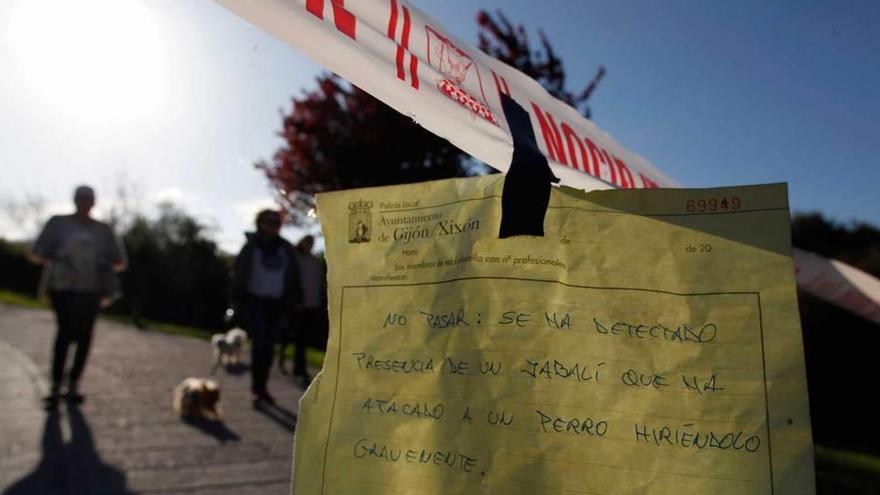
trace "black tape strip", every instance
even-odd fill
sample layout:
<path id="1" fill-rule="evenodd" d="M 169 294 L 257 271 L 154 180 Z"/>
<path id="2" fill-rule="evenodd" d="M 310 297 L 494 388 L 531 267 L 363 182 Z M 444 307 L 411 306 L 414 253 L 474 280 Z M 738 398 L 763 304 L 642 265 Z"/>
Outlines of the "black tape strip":
<path id="1" fill-rule="evenodd" d="M 558 182 L 557 178 L 553 175 L 546 158 L 539 150 L 528 112 L 507 95 L 501 94 L 503 108 L 514 142 L 513 156 L 510 167 L 506 175 L 502 195 L 502 215 L 499 237 L 504 238 L 520 235 L 544 236 L 543 223 L 549 202 L 551 182 Z"/>

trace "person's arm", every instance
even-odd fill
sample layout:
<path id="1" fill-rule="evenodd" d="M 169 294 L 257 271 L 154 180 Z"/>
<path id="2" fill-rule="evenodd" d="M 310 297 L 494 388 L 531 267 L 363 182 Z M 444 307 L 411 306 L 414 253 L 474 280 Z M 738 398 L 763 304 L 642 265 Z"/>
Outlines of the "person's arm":
<path id="1" fill-rule="evenodd" d="M 114 273 L 120 273 L 124 271 L 128 268 L 128 263 L 127 254 L 125 250 L 124 245 L 114 235 L 114 244 L 116 247 L 116 255 L 115 261 L 111 262 L 112 269 Z"/>
<path id="2" fill-rule="evenodd" d="M 26 259 L 30 262 L 34 264 L 43 266 L 50 262 L 48 258 L 38 255 L 29 250 L 25 254 Z"/>
<path id="3" fill-rule="evenodd" d="M 108 224 L 106 232 L 107 238 L 108 258 L 114 273 L 119 273 L 123 271 L 128 267 L 128 263 L 126 251 L 124 245 L 109 225 Z"/>
<path id="4" fill-rule="evenodd" d="M 51 217 L 42 230 L 31 248 L 25 252 L 26 259 L 32 263 L 39 265 L 45 265 L 51 261 L 57 246 L 57 222 L 56 217 Z"/>
<path id="5" fill-rule="evenodd" d="M 246 258 L 251 256 L 251 251 L 247 242 L 242 248 L 234 260 L 233 265 L 228 295 L 229 305 L 237 311 L 243 303 L 245 288 L 248 282 L 246 279 L 247 275 Z"/>

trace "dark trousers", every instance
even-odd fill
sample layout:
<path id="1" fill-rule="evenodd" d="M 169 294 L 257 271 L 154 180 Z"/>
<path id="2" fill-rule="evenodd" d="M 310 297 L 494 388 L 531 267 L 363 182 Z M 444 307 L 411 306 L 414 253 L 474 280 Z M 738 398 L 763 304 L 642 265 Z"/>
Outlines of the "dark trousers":
<path id="1" fill-rule="evenodd" d="M 52 370 L 52 376 L 53 388 L 57 390 L 62 383 L 69 344 L 76 343 L 76 349 L 73 365 L 70 371 L 68 382 L 72 387 L 77 385 L 85 366 L 91 344 L 94 324 L 99 308 L 100 297 L 98 293 L 92 292 L 60 291 L 51 291 L 50 298 L 56 315 L 57 327 L 57 333 L 53 351 Z"/>
<path id="2" fill-rule="evenodd" d="M 296 311 L 294 315 L 292 329 L 295 348 L 294 357 L 294 365 L 293 374 L 301 376 L 307 376 L 306 351 L 310 338 L 316 335 L 321 316 L 322 308 L 305 308 Z"/>
<path id="3" fill-rule="evenodd" d="M 250 333 L 252 353 L 251 359 L 252 391 L 256 393 L 265 392 L 273 359 L 275 345 L 279 337 L 282 305 L 279 299 L 266 298 L 251 296 L 248 301 L 247 312 L 248 329 Z"/>
<path id="4" fill-rule="evenodd" d="M 289 346 L 294 343 L 294 328 L 291 326 L 295 323 L 295 319 L 291 319 L 290 324 L 286 325 L 280 330 L 279 337 L 279 343 L 278 362 L 281 369 L 285 369 L 285 361 L 286 351 Z"/>

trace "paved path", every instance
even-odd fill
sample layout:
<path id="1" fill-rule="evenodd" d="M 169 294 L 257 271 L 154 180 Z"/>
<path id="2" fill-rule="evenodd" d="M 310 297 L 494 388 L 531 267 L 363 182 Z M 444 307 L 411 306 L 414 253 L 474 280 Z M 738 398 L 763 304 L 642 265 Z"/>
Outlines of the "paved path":
<path id="1" fill-rule="evenodd" d="M 196 426 L 181 421 L 172 410 L 172 389 L 183 377 L 208 375 L 211 359 L 210 345 L 204 341 L 141 330 L 104 319 L 98 320 L 91 356 L 81 383 L 88 400 L 78 408 L 62 406 L 56 414 L 44 413 L 40 399 L 46 394 L 51 342 L 54 337 L 54 320 L 51 312 L 0 305 L 0 494 L 17 495 L 159 493 L 163 494 L 280 495 L 289 493 L 293 435 L 297 402 L 303 390 L 274 370 L 268 386 L 278 401 L 277 409 L 254 411 L 249 402 L 249 373 L 233 374 L 220 370 L 215 377 L 221 384 L 224 422 L 220 427 Z"/>

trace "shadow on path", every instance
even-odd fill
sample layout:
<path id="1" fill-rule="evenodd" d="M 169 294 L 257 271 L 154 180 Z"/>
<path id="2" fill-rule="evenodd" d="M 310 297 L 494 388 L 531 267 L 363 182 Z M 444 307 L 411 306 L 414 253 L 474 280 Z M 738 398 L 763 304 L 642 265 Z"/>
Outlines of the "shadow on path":
<path id="1" fill-rule="evenodd" d="M 251 368 L 249 365 L 241 362 L 237 363 L 221 364 L 215 362 L 212 366 L 210 372 L 212 376 L 217 374 L 218 370 L 222 370 L 227 375 L 236 376 L 240 376 L 248 372 Z"/>
<path id="2" fill-rule="evenodd" d="M 186 418 L 182 421 L 188 425 L 199 430 L 203 433 L 214 437 L 223 444 L 229 441 L 236 442 L 240 440 L 240 436 L 230 429 L 221 421 L 213 421 L 205 419 L 191 418 Z"/>
<path id="3" fill-rule="evenodd" d="M 47 413 L 41 444 L 42 458 L 35 470 L 16 482 L 5 491 L 2 495 L 31 495 L 128 494 L 125 474 L 118 469 L 103 462 L 98 455 L 90 428 L 79 408 L 74 405 L 68 405 L 66 417 L 69 423 L 71 435 L 69 441 L 65 443 L 62 431 L 62 423 L 64 416 L 58 410 Z"/>
<path id="4" fill-rule="evenodd" d="M 297 416 L 292 412 L 276 404 L 269 404 L 261 402 L 255 405 L 255 409 L 285 429 L 292 433 L 295 429 L 297 420 Z"/>
<path id="5" fill-rule="evenodd" d="M 233 364 L 228 364 L 223 367 L 226 373 L 230 375 L 237 376 L 242 375 L 250 370 L 250 365 L 243 363 L 231 363 Z"/>

